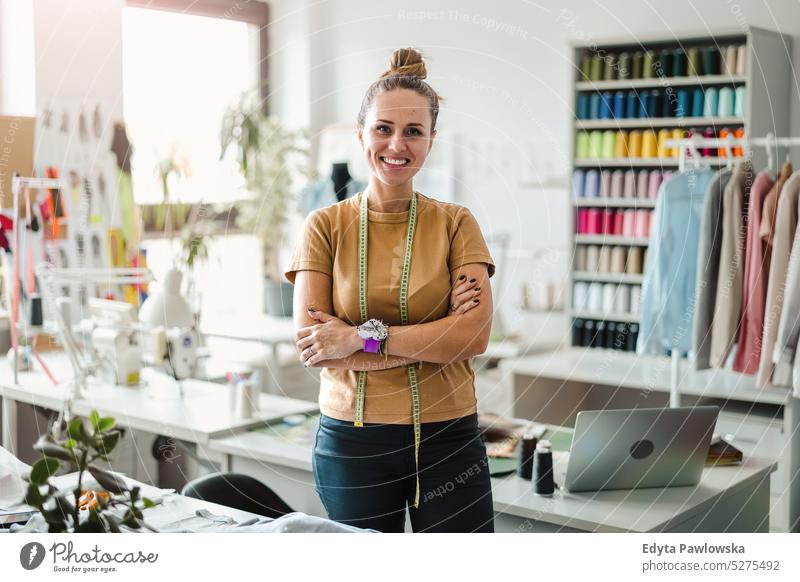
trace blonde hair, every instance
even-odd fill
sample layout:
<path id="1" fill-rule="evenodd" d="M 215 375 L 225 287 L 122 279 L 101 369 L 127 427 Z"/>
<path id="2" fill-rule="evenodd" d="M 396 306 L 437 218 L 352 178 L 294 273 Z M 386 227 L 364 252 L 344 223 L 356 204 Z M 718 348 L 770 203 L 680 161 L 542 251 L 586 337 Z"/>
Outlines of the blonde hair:
<path id="1" fill-rule="evenodd" d="M 441 98 L 425 80 L 427 76 L 427 71 L 421 53 L 413 48 L 400 48 L 393 52 L 390 59 L 390 68 L 381 75 L 378 80 L 372 83 L 364 96 L 357 120 L 359 127 L 364 127 L 366 114 L 378 94 L 397 89 L 407 89 L 415 92 L 428 100 L 431 117 L 431 130 L 435 129 Z"/>

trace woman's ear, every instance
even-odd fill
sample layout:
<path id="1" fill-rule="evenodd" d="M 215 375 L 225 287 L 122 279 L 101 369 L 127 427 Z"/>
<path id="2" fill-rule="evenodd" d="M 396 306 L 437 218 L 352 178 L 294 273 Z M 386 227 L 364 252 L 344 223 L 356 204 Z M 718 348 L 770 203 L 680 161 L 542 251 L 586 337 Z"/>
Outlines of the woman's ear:
<path id="1" fill-rule="evenodd" d="M 363 141 L 363 126 L 359 126 L 357 133 L 358 141 L 363 151 L 364 146 Z"/>
<path id="2" fill-rule="evenodd" d="M 432 148 L 435 139 L 437 135 L 437 130 L 434 129 L 431 133 L 431 137 L 429 141 L 429 144 L 427 149 L 427 153 L 429 153 Z"/>

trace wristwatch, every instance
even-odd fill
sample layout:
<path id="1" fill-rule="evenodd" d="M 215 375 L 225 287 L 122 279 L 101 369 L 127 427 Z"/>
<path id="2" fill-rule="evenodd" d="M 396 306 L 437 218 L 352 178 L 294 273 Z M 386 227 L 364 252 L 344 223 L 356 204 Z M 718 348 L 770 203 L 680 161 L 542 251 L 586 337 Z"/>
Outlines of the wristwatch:
<path id="1" fill-rule="evenodd" d="M 364 339 L 364 346 L 363 351 L 370 353 L 378 353 L 382 342 L 388 338 L 388 327 L 381 321 L 373 318 L 365 322 L 357 327 L 357 332 L 360 338 Z"/>

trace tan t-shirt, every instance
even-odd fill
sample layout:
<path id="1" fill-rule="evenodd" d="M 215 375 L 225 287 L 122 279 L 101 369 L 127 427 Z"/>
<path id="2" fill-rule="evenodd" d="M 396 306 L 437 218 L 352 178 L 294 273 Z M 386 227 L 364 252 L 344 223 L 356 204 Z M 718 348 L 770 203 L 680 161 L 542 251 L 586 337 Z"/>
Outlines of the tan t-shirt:
<path id="1" fill-rule="evenodd" d="M 433 321 L 447 316 L 451 288 L 450 271 L 469 263 L 487 263 L 489 276 L 494 275 L 494 265 L 477 222 L 467 208 L 454 204 L 441 202 L 418 194 L 417 225 L 413 243 L 408 296 L 409 323 L 414 324 Z M 306 218 L 301 237 L 285 276 L 294 284 L 296 271 L 313 270 L 332 276 L 333 315 L 352 325 L 361 324 L 358 301 L 358 267 L 359 195 L 315 211 Z M 408 212 L 388 213 L 369 210 L 368 243 L 368 316 L 382 320 L 390 326 L 400 325 L 399 290 L 408 217 Z M 474 375 L 470 359 L 448 364 L 418 363 L 418 373 L 422 422 L 438 422 L 476 413 Z M 377 423 L 412 424 L 410 392 L 407 369 L 403 367 L 367 372 L 364 421 Z M 344 369 L 322 368 L 319 402 L 321 411 L 328 416 L 342 420 L 353 420 L 358 372 Z"/>

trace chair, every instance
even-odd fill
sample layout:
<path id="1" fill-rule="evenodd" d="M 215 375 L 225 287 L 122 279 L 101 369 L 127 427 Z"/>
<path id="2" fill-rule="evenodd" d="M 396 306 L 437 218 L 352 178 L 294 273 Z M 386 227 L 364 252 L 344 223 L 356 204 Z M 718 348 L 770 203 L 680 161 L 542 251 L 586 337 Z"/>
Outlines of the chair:
<path id="1" fill-rule="evenodd" d="M 271 518 L 277 518 L 294 511 L 273 491 L 263 483 L 247 475 L 232 473 L 217 473 L 195 479 L 185 485 L 181 493 L 185 496 L 219 504 Z"/>

